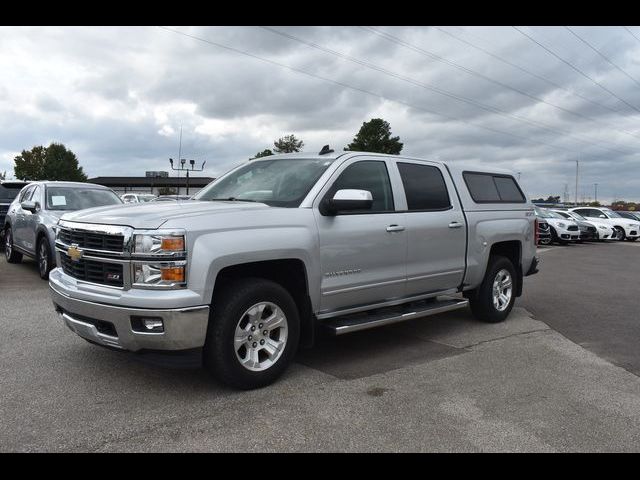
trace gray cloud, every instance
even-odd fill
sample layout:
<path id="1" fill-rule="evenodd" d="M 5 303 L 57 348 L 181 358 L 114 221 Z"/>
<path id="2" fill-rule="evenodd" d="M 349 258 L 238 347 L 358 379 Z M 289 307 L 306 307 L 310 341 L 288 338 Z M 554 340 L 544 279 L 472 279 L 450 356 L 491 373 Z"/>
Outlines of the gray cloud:
<path id="1" fill-rule="evenodd" d="M 271 147 L 275 138 L 292 132 L 302 138 L 310 152 L 329 142 L 338 151 L 351 140 L 364 120 L 383 116 L 405 144 L 405 154 L 452 161 L 493 163 L 520 172 L 523 185 L 532 197 L 561 194 L 566 183 L 573 199 L 575 159 L 581 160 L 579 196 L 589 196 L 598 181 L 598 198 L 639 200 L 640 90 L 637 84 L 562 27 L 519 27 L 616 95 L 612 95 L 510 27 L 442 27 L 446 31 L 550 81 L 543 81 L 430 27 L 374 27 L 378 31 L 398 37 L 399 43 L 359 27 L 273 27 L 278 30 L 432 87 L 426 89 L 257 27 L 174 27 L 180 31 L 356 88 L 345 87 L 155 27 L 1 27 L 0 34 L 3 51 L 0 62 L 0 171 L 12 171 L 12 158 L 23 149 L 53 141 L 62 142 L 75 151 L 88 175 L 140 175 L 146 170 L 166 169 L 169 157 L 177 157 L 179 129 L 183 127 L 183 156 L 207 162 L 206 174 L 214 176 L 263 149 Z M 574 31 L 640 83 L 640 42 L 620 27 L 571 27 Z M 432 55 L 403 46 L 404 41 Z"/>

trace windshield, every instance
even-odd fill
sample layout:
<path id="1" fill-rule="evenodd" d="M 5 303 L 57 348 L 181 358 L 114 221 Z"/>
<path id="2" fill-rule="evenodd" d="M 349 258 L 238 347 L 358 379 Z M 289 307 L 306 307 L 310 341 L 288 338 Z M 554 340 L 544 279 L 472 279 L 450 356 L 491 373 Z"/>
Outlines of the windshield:
<path id="1" fill-rule="evenodd" d="M 52 210 L 58 210 L 73 211 L 102 206 L 123 204 L 122 200 L 111 190 L 90 188 L 58 187 L 46 187 L 46 201 L 47 209 Z"/>
<path id="2" fill-rule="evenodd" d="M 152 200 L 157 197 L 151 195 L 140 195 L 139 194 L 138 199 L 140 202 L 148 202 Z"/>
<path id="3" fill-rule="evenodd" d="M 549 218 L 566 219 L 564 216 L 557 212 L 553 211 L 547 211 L 548 216 L 545 218 Z"/>
<path id="4" fill-rule="evenodd" d="M 537 216 L 541 217 L 542 218 L 555 218 L 554 216 L 549 213 L 552 213 L 548 210 L 543 209 L 535 207 L 534 209 Z"/>
<path id="5" fill-rule="evenodd" d="M 586 218 L 579 214 L 575 212 L 566 212 L 575 219 L 583 221 L 586 221 Z"/>
<path id="6" fill-rule="evenodd" d="M 14 187 L 9 187 L 0 185 L 0 201 L 7 202 L 11 202 L 16 197 L 23 187 L 24 186 Z"/>
<path id="7" fill-rule="evenodd" d="M 617 212 L 610 210 L 604 210 L 604 213 L 610 218 L 622 218 Z"/>
<path id="8" fill-rule="evenodd" d="M 255 201 L 278 207 L 298 207 L 304 198 L 321 175 L 333 161 L 332 159 L 321 160 L 313 159 L 281 159 L 277 160 L 265 160 L 251 161 L 243 166 L 227 174 L 194 196 L 194 200 L 212 201 L 217 200 Z"/>

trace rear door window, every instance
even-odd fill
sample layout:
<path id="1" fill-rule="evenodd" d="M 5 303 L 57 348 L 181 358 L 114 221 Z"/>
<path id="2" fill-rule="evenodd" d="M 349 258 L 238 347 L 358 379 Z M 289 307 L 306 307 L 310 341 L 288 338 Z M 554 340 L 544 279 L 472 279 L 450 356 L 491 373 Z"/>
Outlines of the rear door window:
<path id="1" fill-rule="evenodd" d="M 444 210 L 451 207 L 450 200 L 444 178 L 441 172 L 437 167 L 426 165 L 398 162 L 398 167 L 404 188 L 409 211 L 424 210 Z"/>

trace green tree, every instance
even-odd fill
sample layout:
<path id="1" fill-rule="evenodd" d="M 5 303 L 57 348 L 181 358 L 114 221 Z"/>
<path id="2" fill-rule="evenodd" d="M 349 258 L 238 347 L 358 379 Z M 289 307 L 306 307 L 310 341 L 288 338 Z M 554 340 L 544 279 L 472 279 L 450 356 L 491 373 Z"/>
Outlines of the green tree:
<path id="1" fill-rule="evenodd" d="M 250 160 L 252 159 L 264 157 L 273 155 L 273 153 L 270 149 L 266 149 L 261 152 L 259 152 L 253 157 Z"/>
<path id="2" fill-rule="evenodd" d="M 290 153 L 299 152 L 304 145 L 304 141 L 296 139 L 295 135 L 291 134 L 283 137 L 274 142 L 274 151 L 277 153 Z"/>
<path id="3" fill-rule="evenodd" d="M 67 149 L 63 144 L 52 143 L 46 150 L 45 162 L 43 171 L 47 180 L 56 180 L 77 181 L 82 182 L 87 180 L 87 176 L 79 165 L 77 157 L 72 151 Z"/>
<path id="4" fill-rule="evenodd" d="M 75 181 L 86 181 L 87 177 L 78 162 L 76 155 L 62 144 L 56 143 L 51 143 L 48 147 L 40 146 L 35 146 L 30 151 L 23 150 L 20 155 L 14 157 L 14 171 L 16 178 L 23 180 L 52 180 Z"/>
<path id="5" fill-rule="evenodd" d="M 389 154 L 399 154 L 403 148 L 403 143 L 399 141 L 400 136 L 391 137 L 391 131 L 389 123 L 380 118 L 374 118 L 368 122 L 364 122 L 351 143 L 344 148 L 344 150 L 361 151 Z"/>
<path id="6" fill-rule="evenodd" d="M 46 152 L 46 148 L 42 146 L 35 146 L 30 150 L 23 150 L 20 155 L 16 156 L 14 159 L 14 171 L 15 177 L 21 180 L 41 180 L 45 179 L 44 174 L 44 168 Z"/>

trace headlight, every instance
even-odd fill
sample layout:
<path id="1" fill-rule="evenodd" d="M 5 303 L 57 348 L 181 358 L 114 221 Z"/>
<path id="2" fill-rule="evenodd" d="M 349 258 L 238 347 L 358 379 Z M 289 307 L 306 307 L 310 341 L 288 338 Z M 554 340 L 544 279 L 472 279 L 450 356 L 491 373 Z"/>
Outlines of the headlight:
<path id="1" fill-rule="evenodd" d="M 186 245 L 184 232 L 167 232 L 157 231 L 159 232 L 139 233 L 134 233 L 133 255 L 138 256 L 184 256 L 186 253 Z"/>
<path id="2" fill-rule="evenodd" d="M 562 222 L 559 222 L 558 225 L 560 228 L 565 228 L 566 226 L 566 224 Z"/>
<path id="3" fill-rule="evenodd" d="M 133 287 L 154 287 L 165 288 L 178 287 L 186 285 L 186 261 L 181 261 L 177 262 L 169 262 L 145 263 L 137 262 L 133 264 Z"/>

